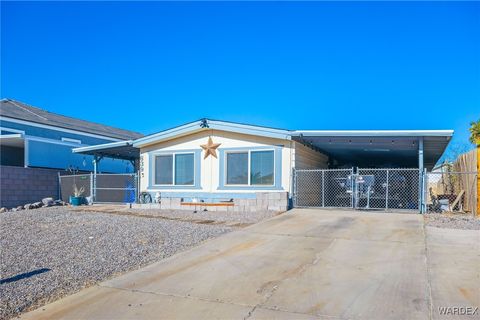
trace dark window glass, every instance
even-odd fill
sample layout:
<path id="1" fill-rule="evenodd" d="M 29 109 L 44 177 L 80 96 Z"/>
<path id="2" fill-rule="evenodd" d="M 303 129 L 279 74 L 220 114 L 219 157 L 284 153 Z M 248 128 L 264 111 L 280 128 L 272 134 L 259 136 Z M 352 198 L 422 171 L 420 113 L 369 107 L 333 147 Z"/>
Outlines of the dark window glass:
<path id="1" fill-rule="evenodd" d="M 163 155 L 155 157 L 155 184 L 160 185 L 169 185 L 173 184 L 173 155 Z"/>
<path id="2" fill-rule="evenodd" d="M 251 154 L 251 166 L 250 164 L 251 175 L 250 177 L 251 185 L 273 185 L 274 181 L 274 151 L 252 151 Z"/>
<path id="3" fill-rule="evenodd" d="M 194 154 L 175 154 L 175 185 L 194 185 Z"/>
<path id="4" fill-rule="evenodd" d="M 248 184 L 248 152 L 242 153 L 226 153 L 227 161 L 227 170 L 226 174 L 227 178 L 226 184 Z"/>

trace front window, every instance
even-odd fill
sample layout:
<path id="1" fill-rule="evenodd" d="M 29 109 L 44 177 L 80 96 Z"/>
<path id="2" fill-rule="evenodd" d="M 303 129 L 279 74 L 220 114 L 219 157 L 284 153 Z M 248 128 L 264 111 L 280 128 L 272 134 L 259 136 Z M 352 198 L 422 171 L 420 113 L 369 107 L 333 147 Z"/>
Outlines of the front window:
<path id="1" fill-rule="evenodd" d="M 159 155 L 155 156 L 154 181 L 155 185 L 194 185 L 194 153 L 180 153 L 178 154 Z"/>
<path id="2" fill-rule="evenodd" d="M 194 154 L 190 153 L 188 154 L 179 154 L 175 155 L 175 185 L 194 185 Z"/>
<path id="3" fill-rule="evenodd" d="M 248 184 L 248 156 L 249 158 L 248 152 L 244 152 L 240 153 L 227 153 L 227 184 L 233 185 L 244 184 L 244 185 Z"/>
<path id="4" fill-rule="evenodd" d="M 274 185 L 274 155 L 273 151 L 252 151 L 251 154 L 251 158 L 250 162 L 251 164 L 250 177 L 252 185 Z"/>
<path id="5" fill-rule="evenodd" d="M 274 184 L 274 150 L 267 150 L 263 151 L 227 152 L 226 154 L 226 185 L 250 185 L 254 186 L 258 185 L 262 186 Z"/>

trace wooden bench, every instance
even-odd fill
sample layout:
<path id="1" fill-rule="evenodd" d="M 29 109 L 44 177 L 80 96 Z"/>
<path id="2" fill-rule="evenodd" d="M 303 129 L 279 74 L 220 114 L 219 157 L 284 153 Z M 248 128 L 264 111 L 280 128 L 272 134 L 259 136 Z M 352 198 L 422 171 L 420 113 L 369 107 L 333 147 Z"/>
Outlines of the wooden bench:
<path id="1" fill-rule="evenodd" d="M 234 206 L 234 203 L 232 202 L 220 202 L 216 203 L 210 202 L 181 202 L 181 205 L 184 206 L 204 206 L 209 207 L 213 206 L 226 207 Z"/>

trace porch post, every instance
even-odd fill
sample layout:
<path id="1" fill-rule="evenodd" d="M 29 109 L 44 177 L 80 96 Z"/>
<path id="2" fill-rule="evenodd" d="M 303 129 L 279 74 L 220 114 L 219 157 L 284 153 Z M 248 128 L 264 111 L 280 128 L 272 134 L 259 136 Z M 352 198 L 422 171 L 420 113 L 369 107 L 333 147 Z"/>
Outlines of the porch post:
<path id="1" fill-rule="evenodd" d="M 96 199 L 96 190 L 97 184 L 96 184 L 98 164 L 103 157 L 103 156 L 94 155 L 93 166 L 94 164 L 93 182 L 93 201 L 97 200 Z"/>
<path id="2" fill-rule="evenodd" d="M 423 137 L 419 137 L 418 152 L 418 157 L 419 179 L 419 209 L 420 213 L 424 213 L 424 160 L 424 141 Z"/>

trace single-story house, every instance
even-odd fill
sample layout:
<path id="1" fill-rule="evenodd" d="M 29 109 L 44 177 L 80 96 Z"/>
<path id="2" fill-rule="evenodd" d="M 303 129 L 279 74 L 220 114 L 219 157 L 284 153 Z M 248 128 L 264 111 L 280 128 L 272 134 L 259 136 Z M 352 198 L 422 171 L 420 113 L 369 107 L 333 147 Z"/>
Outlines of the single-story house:
<path id="1" fill-rule="evenodd" d="M 139 153 L 138 171 L 140 193 L 148 194 L 147 200 L 162 208 L 179 208 L 201 204 L 205 206 L 232 206 L 231 210 L 284 210 L 291 205 L 296 192 L 308 192 L 313 189 L 308 187 L 303 191 L 298 190 L 295 172 L 303 170 L 321 170 L 346 170 L 346 175 L 333 181 L 344 188 L 355 172 L 355 167 L 384 169 L 391 168 L 415 168 L 413 192 L 418 199 L 420 182 L 419 177 L 424 169 L 431 169 L 442 155 L 453 134 L 453 130 L 348 131 L 288 130 L 207 119 L 203 119 L 133 140 L 74 149 L 76 153 L 106 156 L 116 155 L 120 158 L 135 151 Z M 407 186 L 407 179 L 392 174 L 390 184 L 394 180 Z M 347 188 L 343 192 L 353 195 Z M 152 204 L 139 204 L 139 206 L 152 206 Z M 374 192 L 369 187 L 369 196 Z"/>
<path id="2" fill-rule="evenodd" d="M 58 173 L 73 168 L 81 172 L 87 172 L 95 170 L 94 156 L 71 153 L 73 148 L 89 146 L 141 138 L 143 134 L 69 117 L 54 113 L 11 99 L 1 99 L 0 104 L 0 151 L 1 197 L 0 206 L 12 207 L 41 200 L 44 197 L 58 197 Z M 103 159 L 97 169 L 101 172 L 120 173 L 133 172 L 134 166 L 132 162 L 139 155 L 135 155 L 130 159 Z"/>

